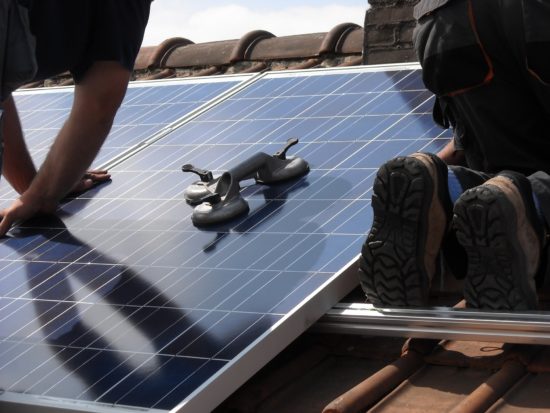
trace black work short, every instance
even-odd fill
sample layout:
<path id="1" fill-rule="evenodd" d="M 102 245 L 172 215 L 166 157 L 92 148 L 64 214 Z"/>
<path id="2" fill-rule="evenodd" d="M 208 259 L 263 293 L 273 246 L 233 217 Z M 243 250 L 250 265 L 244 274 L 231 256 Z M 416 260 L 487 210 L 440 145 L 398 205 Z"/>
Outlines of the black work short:
<path id="1" fill-rule="evenodd" d="M 31 0 L 29 9 L 31 30 L 36 39 L 36 52 L 38 71 L 35 80 L 41 80 L 69 70 L 78 84 L 93 63 L 97 61 L 117 61 L 124 67 L 131 71 L 140 48 L 145 28 L 148 20 L 151 0 Z"/>
<path id="2" fill-rule="evenodd" d="M 550 2 L 529 0 L 423 0 L 417 9 L 422 11 L 414 35 L 415 45 L 423 71 L 423 78 L 427 87 L 438 96 L 445 114 L 454 126 L 456 147 L 465 150 L 468 167 L 477 171 L 492 174 L 505 170 L 513 170 L 531 177 L 534 190 L 542 204 L 547 222 L 550 222 L 550 96 Z"/>
<path id="3" fill-rule="evenodd" d="M 417 9 L 418 24 L 414 34 L 415 45 L 423 71 L 423 78 L 427 87 L 438 96 L 441 104 L 434 113 L 445 117 L 447 121 L 455 126 L 455 142 L 458 148 L 464 149 L 470 168 L 493 174 L 508 168 L 529 175 L 537 171 L 550 172 L 550 10 L 550 0 L 422 0 Z"/>

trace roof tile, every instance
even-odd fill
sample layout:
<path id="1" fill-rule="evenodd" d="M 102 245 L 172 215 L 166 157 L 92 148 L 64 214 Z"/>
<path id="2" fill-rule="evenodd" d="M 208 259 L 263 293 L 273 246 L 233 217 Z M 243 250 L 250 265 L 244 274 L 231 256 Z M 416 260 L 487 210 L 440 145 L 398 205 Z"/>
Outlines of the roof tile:
<path id="1" fill-rule="evenodd" d="M 232 63 L 244 60 L 246 60 L 250 49 L 254 47 L 255 44 L 264 39 L 267 39 L 275 37 L 272 33 L 266 31 L 260 30 L 256 30 L 247 33 L 241 38 L 234 49 L 230 59 Z"/>
<path id="2" fill-rule="evenodd" d="M 526 373 L 526 369 L 524 364 L 516 360 L 512 360 L 505 363 L 500 370 L 496 372 L 483 383 L 479 386 L 450 411 L 453 413 L 484 412 L 493 405 L 496 401 L 507 393 Z"/>
<path id="3" fill-rule="evenodd" d="M 273 60 L 284 59 L 309 58 L 319 56 L 321 45 L 326 35 L 325 33 L 316 33 L 312 34 L 306 34 L 264 39 L 258 42 L 251 47 L 246 57 L 251 60 Z"/>
<path id="4" fill-rule="evenodd" d="M 433 413 L 448 412 L 468 395 L 488 379 L 491 375 L 490 371 L 463 368 L 448 366 L 425 366 L 403 383 L 368 412 L 382 412 Z"/>
<path id="5" fill-rule="evenodd" d="M 526 411 L 539 412 L 545 412 L 550 410 L 550 374 L 529 374 L 518 380 L 515 386 L 498 400 L 491 408 L 486 411 L 489 413 L 525 413 Z"/>
<path id="6" fill-rule="evenodd" d="M 134 70 L 143 70 L 163 67 L 168 56 L 169 56 L 173 49 L 194 43 L 187 39 L 179 37 L 174 37 L 165 40 L 157 46 L 142 47 L 139 52 L 134 65 Z"/>
<path id="7" fill-rule="evenodd" d="M 409 343 L 405 352 L 401 357 L 392 363 L 386 366 L 328 404 L 323 411 L 323 413 L 353 413 L 364 410 L 375 404 L 383 397 L 397 387 L 405 380 L 412 375 L 420 368 L 424 365 L 423 353 L 436 343 L 431 340 L 410 340 L 414 343 Z M 417 347 L 422 351 L 416 351 Z"/>
<path id="8" fill-rule="evenodd" d="M 230 40 L 226 41 L 211 42 L 186 45 L 174 48 L 164 61 L 164 66 L 170 68 L 201 67 L 227 65 L 231 63 L 231 58 L 234 48 L 238 45 L 239 40 Z"/>
<path id="9" fill-rule="evenodd" d="M 522 360 L 524 364 L 527 364 L 535 352 L 540 349 L 536 346 L 528 346 L 497 343 L 466 341 L 445 341 L 431 354 L 426 357 L 426 361 L 431 364 L 446 365 L 462 367 L 469 367 L 487 369 L 499 369 L 507 360 L 517 359 Z"/>
<path id="10" fill-rule="evenodd" d="M 361 27 L 352 23 L 343 23 L 336 26 L 330 31 L 325 36 L 319 50 L 319 54 L 327 54 L 338 53 L 342 51 L 342 48 L 349 36 L 353 33 L 356 34 L 347 42 L 347 46 L 350 50 L 350 53 L 360 53 L 362 49 L 363 31 Z M 360 34 L 360 43 L 356 41 L 359 36 L 356 35 Z"/>

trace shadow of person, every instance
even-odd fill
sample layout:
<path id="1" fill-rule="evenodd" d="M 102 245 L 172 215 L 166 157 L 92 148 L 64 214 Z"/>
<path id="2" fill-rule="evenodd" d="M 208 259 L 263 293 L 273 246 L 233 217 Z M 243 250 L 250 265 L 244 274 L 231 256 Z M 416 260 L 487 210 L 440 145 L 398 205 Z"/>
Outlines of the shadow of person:
<path id="1" fill-rule="evenodd" d="M 172 408 L 197 386 L 196 380 L 209 371 L 221 367 L 222 363 L 212 365 L 205 357 L 212 356 L 224 345 L 204 330 L 201 318 L 208 319 L 208 312 L 184 309 L 133 269 L 119 263 L 71 234 L 60 219 L 52 215 L 33 220 L 13 229 L 7 244 L 20 252 L 24 258 L 28 287 L 43 339 L 60 362 L 58 369 L 63 369 L 69 375 L 59 382 L 59 374 L 50 374 L 53 383 L 48 383 L 48 375 L 36 379 L 48 388 L 48 395 L 146 407 Z M 84 383 L 79 394 L 66 394 L 62 382 L 76 378 Z M 50 249 L 38 248 L 28 251 L 25 247 L 28 243 L 15 241 L 39 236 Z M 39 270 L 32 264 L 44 258 L 45 254 L 56 263 L 47 270 Z M 86 257 L 81 261 L 65 262 L 53 259 L 56 254 L 60 257 Z M 202 351 L 196 350 L 198 342 Z"/>
<path id="2" fill-rule="evenodd" d="M 58 210 L 58 215 L 63 218 L 64 217 L 71 216 L 79 212 L 85 208 L 94 197 L 96 195 L 103 189 L 111 185 L 112 181 L 113 180 L 109 179 L 108 180 L 94 183 L 92 187 L 84 191 L 69 193 L 60 203 L 60 207 Z M 66 206 L 70 204 L 70 209 Z"/>
<path id="3" fill-rule="evenodd" d="M 107 403 L 168 409 L 172 408 L 273 325 L 279 314 L 303 299 L 326 281 L 330 274 L 317 275 L 324 264 L 322 254 L 335 254 L 320 214 L 339 208 L 332 204 L 351 189 L 348 181 L 320 176 L 312 183 L 298 185 L 295 189 L 307 191 L 320 200 L 314 207 L 306 203 L 307 194 L 290 201 L 285 194 L 289 187 L 263 188 L 255 192 L 255 213 L 235 224 L 236 232 L 223 240 L 224 244 L 246 237 L 246 241 L 235 244 L 239 251 L 219 245 L 217 254 L 202 254 L 199 267 L 189 270 L 172 266 L 131 267 L 100 251 L 100 241 L 85 242 L 73 235 L 58 217 L 42 218 L 13 229 L 9 237 L 0 242 L 3 251 L 14 250 L 9 257 L 23 263 L 30 304 L 34 309 L 39 332 L 36 336 L 41 344 L 47 344 L 52 356 L 51 369 L 40 378 L 40 395 L 98 401 Z M 220 259 L 227 259 L 231 263 L 206 277 L 203 269 L 216 269 Z M 337 192 L 328 200 L 323 190 L 333 186 Z M 180 291 L 188 286 L 186 280 L 196 281 L 201 291 L 192 288 Z M 237 273 L 237 277 L 229 279 L 225 276 Z M 300 242 L 306 247 L 293 249 Z M 223 268 L 241 268 L 229 272 Z M 81 384 L 67 387 L 68 382 Z M 114 235 L 108 231 L 97 234 Z"/>

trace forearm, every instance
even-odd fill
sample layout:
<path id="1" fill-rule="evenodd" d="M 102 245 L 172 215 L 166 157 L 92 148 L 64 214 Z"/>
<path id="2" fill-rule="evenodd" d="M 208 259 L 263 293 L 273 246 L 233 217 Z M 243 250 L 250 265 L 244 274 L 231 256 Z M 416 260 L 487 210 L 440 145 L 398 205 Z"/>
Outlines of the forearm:
<path id="1" fill-rule="evenodd" d="M 28 194 L 41 203 L 40 210 L 53 213 L 59 201 L 67 195 L 81 178 L 97 154 L 109 131 L 112 123 L 112 118 L 99 118 L 91 114 L 77 113 L 73 112 L 60 131 L 45 160 L 28 190 Z"/>
<path id="2" fill-rule="evenodd" d="M 24 140 L 20 122 L 14 102 L 11 96 L 2 104 L 4 110 L 3 119 L 3 134 L 4 140 L 3 169 L 2 173 L 6 179 L 18 193 L 22 193 L 28 189 L 36 174 L 36 170 Z"/>
<path id="3" fill-rule="evenodd" d="M 75 96 L 70 115 L 60 131 L 45 160 L 31 186 L 25 195 L 30 199 L 36 200 L 43 212 L 52 212 L 59 201 L 67 195 L 75 186 L 94 159 L 108 134 L 115 116 L 124 96 L 130 75 L 129 71 L 115 62 L 96 62 L 89 70 L 84 80 L 75 87 Z"/>
<path id="4" fill-rule="evenodd" d="M 4 235 L 15 222 L 28 219 L 38 214 L 55 212 L 59 202 L 63 198 L 76 187 L 85 190 L 93 185 L 93 179 L 88 179 L 81 185 L 76 185 L 97 154 L 110 129 L 117 111 L 123 99 L 130 76 L 130 72 L 117 62 L 101 61 L 93 64 L 81 82 L 76 85 L 71 113 L 58 135 L 42 166 L 26 190 L 7 208 L 0 212 L 0 236 Z M 98 183 L 110 178 L 106 172 L 99 172 Z M 14 168 L 19 166 L 14 164 Z"/>

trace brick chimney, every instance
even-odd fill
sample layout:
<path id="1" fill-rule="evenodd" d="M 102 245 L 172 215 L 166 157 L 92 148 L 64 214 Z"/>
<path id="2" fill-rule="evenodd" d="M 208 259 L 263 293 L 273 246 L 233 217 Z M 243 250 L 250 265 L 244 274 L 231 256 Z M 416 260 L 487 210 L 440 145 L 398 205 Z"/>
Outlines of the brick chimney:
<path id="1" fill-rule="evenodd" d="M 408 62 L 412 62 L 417 61 L 412 42 L 412 35 L 415 25 L 415 21 L 413 15 L 413 8 L 420 0 L 368 0 L 371 7 L 366 12 L 364 28 L 364 45 L 363 60 L 365 64 L 374 64 Z"/>

